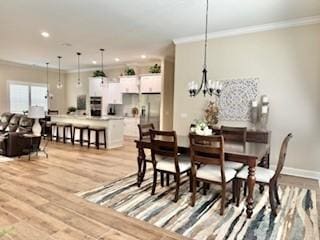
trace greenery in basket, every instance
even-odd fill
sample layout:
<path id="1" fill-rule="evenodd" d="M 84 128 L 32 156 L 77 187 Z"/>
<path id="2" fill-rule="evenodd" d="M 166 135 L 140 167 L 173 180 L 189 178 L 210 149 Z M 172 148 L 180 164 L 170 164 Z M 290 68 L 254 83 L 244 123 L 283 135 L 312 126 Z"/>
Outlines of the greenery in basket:
<path id="1" fill-rule="evenodd" d="M 69 113 L 73 113 L 76 112 L 77 108 L 72 106 L 70 107 L 68 107 L 67 111 L 68 115 Z"/>
<path id="2" fill-rule="evenodd" d="M 132 68 L 127 67 L 124 71 L 125 75 L 130 76 L 135 75 L 135 70 Z"/>
<path id="3" fill-rule="evenodd" d="M 161 66 L 157 64 L 155 64 L 155 65 L 150 67 L 149 69 L 149 73 L 160 73 L 161 71 Z"/>
<path id="4" fill-rule="evenodd" d="M 93 77 L 106 77 L 106 75 L 103 71 L 99 70 L 97 70 L 93 72 Z"/>

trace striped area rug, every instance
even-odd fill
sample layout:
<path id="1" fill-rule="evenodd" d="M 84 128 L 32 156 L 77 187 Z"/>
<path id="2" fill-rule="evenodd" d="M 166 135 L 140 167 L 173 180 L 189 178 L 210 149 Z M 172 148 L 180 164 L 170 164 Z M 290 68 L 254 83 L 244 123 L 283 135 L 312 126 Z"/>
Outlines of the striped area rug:
<path id="1" fill-rule="evenodd" d="M 176 204 L 172 201 L 174 197 L 175 187 L 174 181 L 167 187 L 162 187 L 158 184 L 155 196 L 151 196 L 152 178 L 150 170 L 146 175 L 145 180 L 139 189 L 136 185 L 136 174 L 124 178 L 109 184 L 84 192 L 78 193 L 77 195 L 91 202 L 107 207 L 111 208 L 128 216 L 142 220 L 157 226 L 193 239 L 271 239 L 319 239 L 319 234 L 317 210 L 316 205 L 316 192 L 312 190 L 282 185 L 279 190 L 281 199 L 281 206 L 277 217 L 273 217 L 270 213 L 270 209 L 267 190 L 261 195 L 257 188 L 255 191 L 255 206 L 253 215 L 251 219 L 246 219 L 245 204 L 245 199 L 242 200 L 238 208 L 230 201 L 228 202 L 224 216 L 219 215 L 220 204 L 219 187 L 213 184 L 207 194 L 203 196 L 202 191 L 198 191 L 195 207 L 190 207 L 190 196 L 188 179 L 184 177 L 184 182 L 180 190 L 180 199 Z M 228 197 L 231 198 L 231 192 Z"/>

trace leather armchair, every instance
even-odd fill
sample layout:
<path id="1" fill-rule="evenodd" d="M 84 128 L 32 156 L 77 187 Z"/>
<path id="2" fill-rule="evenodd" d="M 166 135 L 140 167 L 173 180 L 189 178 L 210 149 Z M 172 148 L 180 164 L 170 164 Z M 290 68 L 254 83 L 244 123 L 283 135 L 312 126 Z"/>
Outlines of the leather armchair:
<path id="1" fill-rule="evenodd" d="M 34 120 L 27 117 L 27 116 L 16 114 L 11 117 L 11 118 L 6 129 L 6 133 L 2 134 L 2 137 L 0 137 L 0 145 L 1 151 L 0 149 L 1 154 L 9 157 L 13 157 L 20 156 L 25 154 L 22 150 L 27 149 L 30 144 L 30 138 L 25 138 L 22 134 L 32 133 L 32 127 L 34 123 Z M 38 142 L 32 144 L 40 145 L 40 139 Z"/>
<path id="2" fill-rule="evenodd" d="M 13 114 L 6 112 L 8 113 L 3 113 L 0 118 L 0 133 L 5 132 L 7 127 L 9 124 L 11 117 L 12 119 Z"/>

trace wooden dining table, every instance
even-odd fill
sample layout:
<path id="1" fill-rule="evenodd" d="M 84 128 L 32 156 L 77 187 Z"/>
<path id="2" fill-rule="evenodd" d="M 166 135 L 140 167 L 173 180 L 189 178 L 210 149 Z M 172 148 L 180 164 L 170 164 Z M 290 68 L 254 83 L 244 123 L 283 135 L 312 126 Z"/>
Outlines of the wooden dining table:
<path id="1" fill-rule="evenodd" d="M 247 142 L 244 144 L 235 143 L 231 142 L 225 142 L 224 147 L 225 157 L 225 161 L 232 161 L 242 163 L 248 166 L 248 177 L 247 179 L 248 193 L 246 201 L 247 203 L 246 208 L 247 217 L 250 218 L 253 212 L 254 201 L 253 196 L 256 178 L 255 177 L 255 169 L 258 163 L 262 162 L 262 160 L 269 163 L 270 147 L 270 143 L 265 143 Z M 145 170 L 144 166 L 146 157 L 144 149 L 151 149 L 151 143 L 150 139 L 144 139 L 142 140 L 135 140 L 136 146 L 138 150 L 138 155 L 137 160 L 138 164 L 137 183 L 139 188 L 144 178 Z M 177 143 L 179 152 L 188 152 L 190 147 L 189 142 L 189 136 L 177 136 Z"/>

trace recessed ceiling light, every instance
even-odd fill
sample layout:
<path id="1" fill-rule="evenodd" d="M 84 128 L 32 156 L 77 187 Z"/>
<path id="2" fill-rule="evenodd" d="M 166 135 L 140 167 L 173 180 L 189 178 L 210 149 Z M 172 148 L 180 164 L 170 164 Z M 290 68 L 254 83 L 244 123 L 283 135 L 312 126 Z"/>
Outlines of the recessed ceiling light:
<path id="1" fill-rule="evenodd" d="M 115 61 L 118 62 L 121 60 L 119 58 L 115 58 Z"/>
<path id="2" fill-rule="evenodd" d="M 41 35 L 46 38 L 50 37 L 50 34 L 47 32 L 42 32 Z"/>
<path id="3" fill-rule="evenodd" d="M 93 64 L 97 64 L 97 62 L 93 60 L 92 63 Z"/>
<path id="4" fill-rule="evenodd" d="M 146 58 L 146 55 L 141 55 L 141 58 L 144 59 Z"/>

